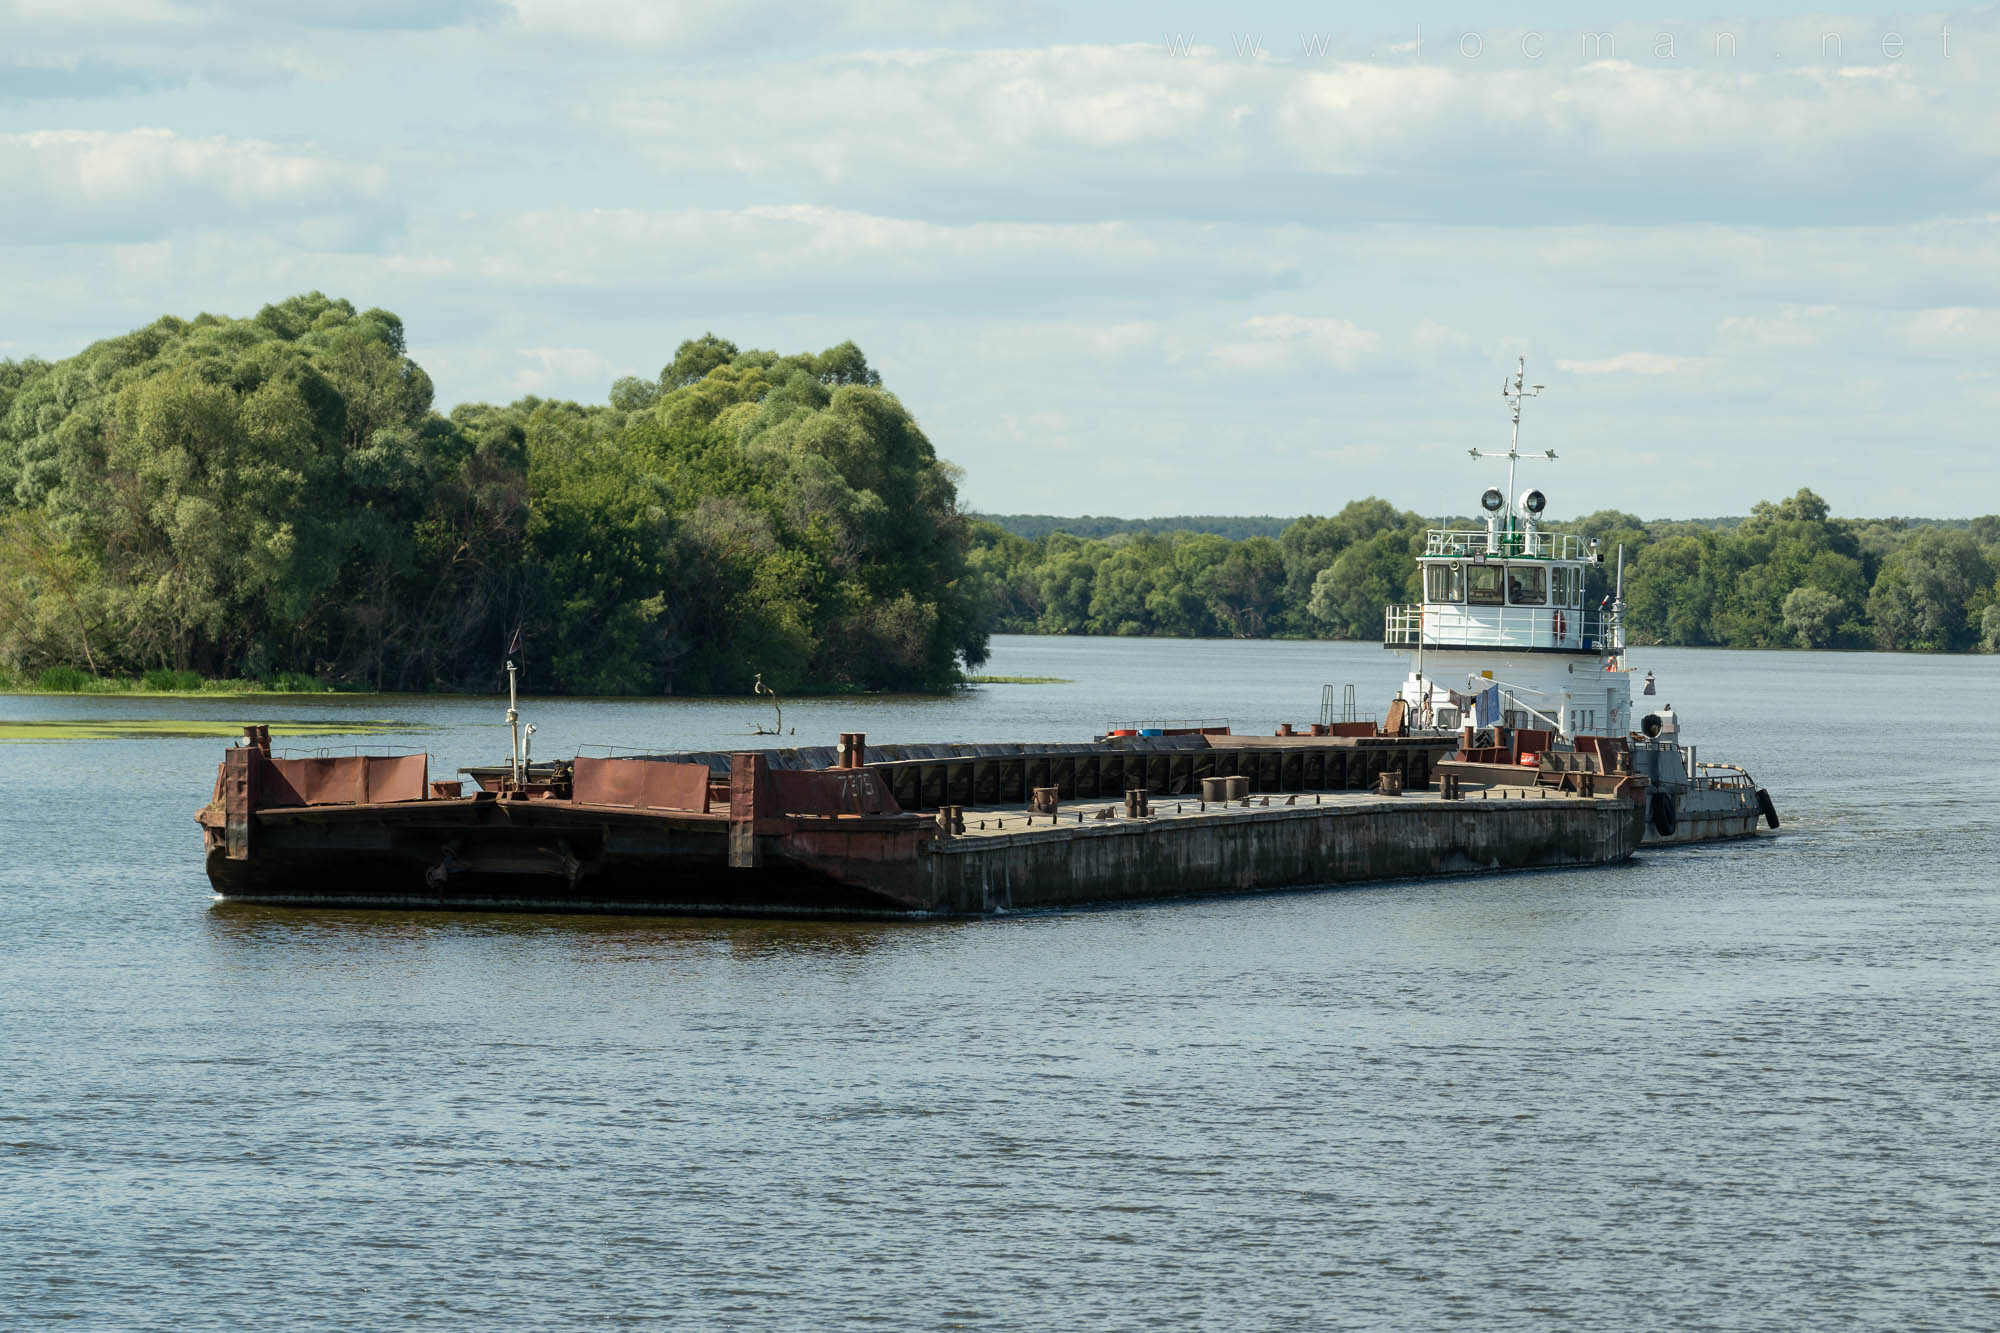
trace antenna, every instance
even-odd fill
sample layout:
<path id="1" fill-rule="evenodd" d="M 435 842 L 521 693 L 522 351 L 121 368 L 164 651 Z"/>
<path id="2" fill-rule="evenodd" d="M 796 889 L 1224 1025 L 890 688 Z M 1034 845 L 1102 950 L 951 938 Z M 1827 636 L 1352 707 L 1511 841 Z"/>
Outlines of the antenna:
<path id="1" fill-rule="evenodd" d="M 1523 457 L 1553 461 L 1558 457 L 1553 449 L 1543 451 L 1538 455 L 1522 455 L 1517 447 L 1523 400 L 1541 395 L 1545 386 L 1541 384 L 1525 385 L 1525 356 L 1517 358 L 1517 369 L 1513 377 L 1503 378 L 1502 394 L 1509 402 L 1511 410 L 1510 449 L 1503 455 L 1475 448 L 1468 451 L 1474 459 L 1505 457 L 1510 464 L 1506 497 L 1511 532 L 1515 515 L 1515 472 L 1517 464 Z"/>

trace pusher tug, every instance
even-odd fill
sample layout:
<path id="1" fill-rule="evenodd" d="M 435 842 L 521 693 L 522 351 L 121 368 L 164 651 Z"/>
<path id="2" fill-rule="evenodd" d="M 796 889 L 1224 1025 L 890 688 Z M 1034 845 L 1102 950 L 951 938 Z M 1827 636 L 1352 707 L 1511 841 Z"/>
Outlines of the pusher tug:
<path id="1" fill-rule="evenodd" d="M 1589 571 L 1604 562 L 1597 543 L 1544 528 L 1545 495 L 1537 489 L 1515 492 L 1517 464 L 1524 459 L 1554 461 L 1555 450 L 1524 456 L 1518 448 L 1522 404 L 1544 387 L 1525 384 L 1525 359 L 1502 388 L 1511 410 L 1512 434 L 1504 456 L 1473 448 L 1471 457 L 1507 459 L 1507 489 L 1489 488 L 1483 493 L 1484 529 L 1430 531 L 1421 557 L 1423 602 L 1386 608 L 1384 645 L 1413 659 L 1394 704 L 1414 732 L 1459 732 L 1462 744 L 1453 770 L 1491 782 L 1538 783 L 1551 774 L 1625 764 L 1649 782 L 1646 845 L 1751 836 L 1762 819 L 1775 829 L 1779 822 L 1772 800 L 1739 765 L 1698 760 L 1670 703 L 1641 704 L 1636 720 L 1622 621 L 1623 551 L 1620 547 L 1611 595 L 1592 608 L 1586 593 Z M 1655 696 L 1656 681 L 1647 671 L 1640 697 Z"/>

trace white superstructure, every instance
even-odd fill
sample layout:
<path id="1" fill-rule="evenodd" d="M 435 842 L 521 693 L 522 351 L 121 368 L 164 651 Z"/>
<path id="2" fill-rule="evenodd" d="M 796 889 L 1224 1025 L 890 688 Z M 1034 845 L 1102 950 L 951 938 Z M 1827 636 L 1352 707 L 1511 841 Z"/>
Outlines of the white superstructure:
<path id="1" fill-rule="evenodd" d="M 1619 601 L 1587 605 L 1587 571 L 1604 560 L 1595 544 L 1541 526 L 1547 498 L 1534 488 L 1513 495 L 1522 401 L 1537 394 L 1542 386 L 1524 386 L 1524 360 L 1502 388 L 1512 407 L 1513 435 L 1505 456 L 1471 450 L 1475 458 L 1506 457 L 1509 489 L 1489 488 L 1481 499 L 1487 519 L 1484 529 L 1430 531 L 1421 557 L 1423 601 L 1386 609 L 1384 645 L 1411 657 L 1411 669 L 1399 693 L 1412 726 L 1422 729 L 1498 725 L 1555 732 L 1566 741 L 1582 735 L 1625 737 L 1633 730 L 1630 674 L 1624 658 Z M 1532 458 L 1554 460 L 1553 449 Z"/>

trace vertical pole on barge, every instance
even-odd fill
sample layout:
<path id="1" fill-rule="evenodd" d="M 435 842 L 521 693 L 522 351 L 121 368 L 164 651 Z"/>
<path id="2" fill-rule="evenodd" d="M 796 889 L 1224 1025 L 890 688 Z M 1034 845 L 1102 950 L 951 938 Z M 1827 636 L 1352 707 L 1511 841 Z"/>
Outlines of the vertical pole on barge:
<path id="1" fill-rule="evenodd" d="M 1624 645 L 1622 621 L 1624 605 L 1622 594 L 1624 555 L 1624 547 L 1622 543 L 1618 547 L 1616 580 L 1612 605 L 1613 617 L 1613 645 L 1622 664 Z"/>
<path id="2" fill-rule="evenodd" d="M 517 667 L 510 658 L 506 664 L 509 680 L 509 707 L 506 715 L 511 734 L 510 755 L 510 767 L 514 786 L 517 791 L 523 784 L 519 719 L 517 704 Z"/>

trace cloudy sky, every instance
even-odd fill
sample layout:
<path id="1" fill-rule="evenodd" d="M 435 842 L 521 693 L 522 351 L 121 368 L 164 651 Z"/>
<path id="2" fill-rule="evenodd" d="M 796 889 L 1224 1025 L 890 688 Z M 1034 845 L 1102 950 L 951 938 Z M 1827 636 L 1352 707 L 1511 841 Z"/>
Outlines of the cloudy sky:
<path id="1" fill-rule="evenodd" d="M 0 0 L 0 357 L 60 356 L 164 314 L 235 313 L 311 288 L 400 312 L 443 405 L 531 393 L 600 401 L 616 376 L 656 373 L 680 339 L 706 331 L 786 352 L 856 339 L 964 476 L 967 503 L 990 511 L 1319 513 L 1371 492 L 1426 512 L 1466 511 L 1492 475 L 1464 450 L 1506 442 L 1500 382 L 1519 354 L 1547 391 L 1530 409 L 1523 442 L 1563 455 L 1532 472 L 1562 513 L 1616 505 L 1649 516 L 1721 515 L 1810 484 L 1844 514 L 1967 515 L 2000 510 L 1992 437 L 2000 395 L 2000 15 L 1988 10 L 1832 14 L 1760 2 L 1703 20 L 1556 0 L 1527 21 L 1489 5 L 1106 4 L 1086 9 L 978 0 L 822 0 L 810 6 L 658 0 L 341 0 L 302 20 L 249 0 Z"/>

